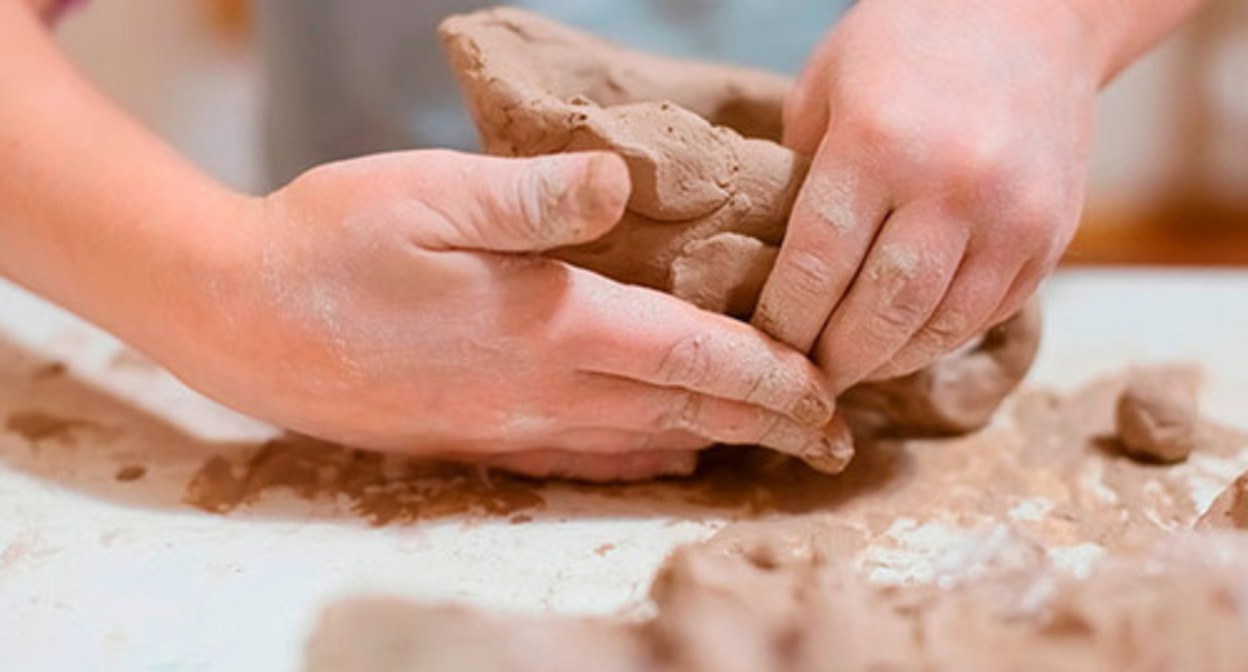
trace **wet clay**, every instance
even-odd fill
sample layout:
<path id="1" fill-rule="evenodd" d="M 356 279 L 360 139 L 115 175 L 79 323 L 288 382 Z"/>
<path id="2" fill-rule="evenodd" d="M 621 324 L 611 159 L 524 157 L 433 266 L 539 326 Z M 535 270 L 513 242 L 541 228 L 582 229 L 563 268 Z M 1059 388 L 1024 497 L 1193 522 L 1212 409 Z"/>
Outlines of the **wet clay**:
<path id="1" fill-rule="evenodd" d="M 1243 472 L 1248 435 L 1198 420 L 1199 459 L 1165 466 L 1128 459 L 1112 446 L 1117 401 L 1134 376 L 1127 374 L 1097 380 L 1071 392 L 1026 391 L 988 428 L 972 435 L 945 439 L 865 442 L 861 458 L 829 483 L 842 491 L 819 504 L 813 487 L 798 513 L 730 524 L 707 541 L 677 550 L 658 573 L 651 587 L 652 615 L 644 619 L 522 618 L 456 608 L 358 600 L 335 607 L 323 618 L 309 650 L 311 670 L 354 669 L 343 661 L 368 661 L 373 652 L 352 649 L 350 632 L 385 632 L 395 669 L 572 670 L 586 667 L 617 670 L 1135 670 L 1248 670 L 1248 538 L 1193 530 L 1206 500 L 1203 490 Z M 1215 502 L 1203 520 L 1220 510 Z"/>
<path id="2" fill-rule="evenodd" d="M 250 455 L 238 460 L 216 455 L 204 463 L 191 480 L 182 496 L 188 504 L 212 513 L 227 513 L 275 491 L 285 491 L 308 501 L 344 502 L 351 512 L 378 526 L 456 515 L 504 516 L 542 508 L 546 502 L 536 486 L 521 479 L 471 466 L 421 461 L 351 449 L 293 435 L 272 440 Z"/>
<path id="3" fill-rule="evenodd" d="M 1119 399 L 1116 411 L 1116 430 L 1125 453 L 1140 459 L 1162 462 L 1174 462 L 1186 459 L 1195 448 L 1198 413 L 1197 383 L 1189 371 L 1158 369 L 1142 369 L 1134 373 L 1131 380 Z"/>
<path id="4" fill-rule="evenodd" d="M 497 9 L 447 19 L 440 29 L 445 48 L 470 105 L 486 152 L 506 156 L 528 156 L 584 150 L 609 150 L 623 157 L 634 186 L 623 221 L 606 236 L 589 244 L 553 250 L 549 255 L 626 282 L 665 291 L 709 310 L 749 320 L 776 257 L 792 206 L 808 170 L 809 160 L 780 145 L 782 101 L 791 84 L 786 78 L 760 71 L 666 58 L 635 52 L 517 9 Z M 929 436 L 964 433 L 982 427 L 1031 366 L 1039 336 L 1038 310 L 1034 306 L 989 333 L 976 346 L 899 380 L 861 385 L 842 399 L 839 405 L 857 434 Z M 848 456 L 811 462 L 815 468 L 834 473 L 845 466 Z"/>

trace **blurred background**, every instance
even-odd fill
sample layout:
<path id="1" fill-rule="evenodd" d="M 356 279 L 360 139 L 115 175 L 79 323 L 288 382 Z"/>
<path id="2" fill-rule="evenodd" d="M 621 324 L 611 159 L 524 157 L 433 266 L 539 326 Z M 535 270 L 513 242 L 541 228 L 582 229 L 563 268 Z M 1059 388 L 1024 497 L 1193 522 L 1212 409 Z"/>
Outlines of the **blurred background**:
<path id="1" fill-rule="evenodd" d="M 1212 264 L 1248 264 L 1248 1 L 1217 0 L 1164 45 L 1126 73 L 1102 96 L 1084 226 L 1067 256 L 1067 263 Z M 253 18 L 247 0 L 97 0 L 66 19 L 58 30 L 58 40 L 86 74 L 122 105 L 207 171 L 235 188 L 256 192 L 263 184 L 261 120 L 262 73 L 254 44 Z"/>

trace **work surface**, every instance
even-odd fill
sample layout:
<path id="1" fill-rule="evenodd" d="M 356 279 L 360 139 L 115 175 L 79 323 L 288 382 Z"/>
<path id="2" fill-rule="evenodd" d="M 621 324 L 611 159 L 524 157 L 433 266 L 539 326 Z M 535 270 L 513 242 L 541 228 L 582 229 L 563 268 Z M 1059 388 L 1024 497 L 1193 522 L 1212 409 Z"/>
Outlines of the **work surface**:
<path id="1" fill-rule="evenodd" d="M 206 514 L 184 503 L 187 484 L 209 457 L 250 452 L 276 432 L 197 397 L 152 365 L 98 332 L 6 285 L 0 287 L 0 669 L 299 669 L 307 636 L 322 609 L 337 599 L 364 594 L 390 594 L 428 601 L 461 601 L 507 610 L 609 613 L 634 609 L 644 601 L 650 576 L 674 544 L 705 538 L 739 512 L 728 504 L 663 494 L 630 498 L 561 486 L 542 493 L 543 506 L 493 515 L 448 514 L 375 526 L 341 501 L 312 501 L 274 490 L 226 515 Z M 1067 389 L 1098 375 L 1144 361 L 1196 361 L 1208 371 L 1203 397 L 1206 416 L 1248 429 L 1248 273 L 1080 271 L 1060 274 L 1045 289 L 1047 329 L 1039 361 L 1027 385 Z M 1207 502 L 1221 483 L 1212 482 L 1198 497 Z"/>

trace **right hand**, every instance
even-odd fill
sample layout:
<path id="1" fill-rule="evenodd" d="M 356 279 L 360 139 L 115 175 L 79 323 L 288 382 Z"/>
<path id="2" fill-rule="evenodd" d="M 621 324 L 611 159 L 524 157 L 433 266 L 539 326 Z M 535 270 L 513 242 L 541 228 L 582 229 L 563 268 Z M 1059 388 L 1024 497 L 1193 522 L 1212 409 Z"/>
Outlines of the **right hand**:
<path id="1" fill-rule="evenodd" d="M 532 253 L 596 239 L 619 221 L 630 189 L 624 162 L 610 154 L 575 154 L 529 159 L 486 158 L 443 151 L 415 151 L 376 156 L 318 167 L 272 195 L 248 205 L 233 273 L 203 283 L 221 317 L 206 336 L 165 362 L 175 373 L 218 400 L 284 427 L 337 442 L 371 449 L 485 461 L 528 473 L 610 480 L 690 470 L 693 452 L 714 442 L 763 445 L 835 471 L 848 444 L 843 426 L 830 424 L 833 406 L 818 371 L 803 356 L 746 325 L 652 290 L 628 286 Z"/>

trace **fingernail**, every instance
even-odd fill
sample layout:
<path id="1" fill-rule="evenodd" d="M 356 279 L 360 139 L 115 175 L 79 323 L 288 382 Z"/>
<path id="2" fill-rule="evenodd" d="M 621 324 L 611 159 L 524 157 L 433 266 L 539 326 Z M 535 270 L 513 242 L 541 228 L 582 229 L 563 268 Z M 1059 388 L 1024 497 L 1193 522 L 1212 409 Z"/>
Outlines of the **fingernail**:
<path id="1" fill-rule="evenodd" d="M 585 164 L 583 177 L 575 190 L 571 200 L 575 201 L 575 211 L 582 217 L 593 219 L 608 217 L 616 218 L 623 212 L 630 192 L 629 174 L 623 160 L 614 155 L 605 153 L 589 154 Z"/>
<path id="2" fill-rule="evenodd" d="M 792 416 L 801 424 L 810 427 L 823 427 L 831 420 L 835 405 L 820 392 L 809 392 L 799 399 L 792 409 Z"/>
<path id="3" fill-rule="evenodd" d="M 628 194 L 623 186 L 628 184 L 627 171 L 621 160 L 609 153 L 555 155 L 534 159 L 541 162 L 548 189 L 557 194 L 557 203 L 553 204 L 552 211 L 557 214 L 579 219 L 591 219 L 622 211 Z"/>
<path id="4" fill-rule="evenodd" d="M 807 445 L 801 455 L 801 459 L 817 471 L 828 474 L 837 474 L 844 470 L 854 455 L 853 445 L 840 436 L 834 437 L 826 437 Z"/>

